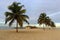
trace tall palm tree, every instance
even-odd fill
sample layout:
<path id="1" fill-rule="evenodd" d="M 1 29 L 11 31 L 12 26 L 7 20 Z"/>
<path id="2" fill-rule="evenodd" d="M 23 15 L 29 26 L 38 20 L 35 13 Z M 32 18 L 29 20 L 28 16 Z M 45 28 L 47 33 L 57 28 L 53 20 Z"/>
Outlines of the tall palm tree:
<path id="1" fill-rule="evenodd" d="M 24 21 L 29 24 L 30 23 L 26 20 L 30 18 L 26 15 L 25 14 L 26 10 L 22 8 L 25 6 L 23 5 L 18 5 L 22 3 L 12 2 L 14 3 L 7 8 L 11 11 L 7 12 L 5 12 L 6 20 L 5 21 L 5 25 L 8 21 L 9 22 L 9 26 L 11 26 L 14 22 L 15 20 L 16 22 L 16 32 L 18 32 L 18 26 L 19 24 L 22 29 L 23 23 Z"/>

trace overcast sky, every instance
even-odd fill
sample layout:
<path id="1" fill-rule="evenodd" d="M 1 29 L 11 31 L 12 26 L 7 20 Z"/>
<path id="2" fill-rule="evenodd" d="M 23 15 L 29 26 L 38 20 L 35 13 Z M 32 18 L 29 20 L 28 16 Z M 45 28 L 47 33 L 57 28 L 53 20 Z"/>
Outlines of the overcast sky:
<path id="1" fill-rule="evenodd" d="M 60 23 L 60 0 L 0 0 L 0 22 L 4 22 L 5 20 L 4 13 L 9 10 L 8 9 L 7 7 L 12 4 L 12 3 L 16 1 L 21 3 L 21 4 L 25 5 L 26 12 L 26 16 L 27 15 L 30 17 L 29 22 L 32 23 L 37 23 L 37 20 L 41 12 L 45 12 L 54 22 L 59 23 Z"/>

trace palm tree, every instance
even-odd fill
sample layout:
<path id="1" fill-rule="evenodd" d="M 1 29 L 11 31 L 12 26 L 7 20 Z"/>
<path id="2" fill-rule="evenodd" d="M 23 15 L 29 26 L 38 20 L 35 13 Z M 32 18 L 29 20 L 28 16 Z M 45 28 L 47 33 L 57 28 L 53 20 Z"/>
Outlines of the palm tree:
<path id="1" fill-rule="evenodd" d="M 38 19 L 38 24 L 41 25 L 43 24 L 43 28 L 45 31 L 44 27 L 46 18 L 46 14 L 45 13 L 41 13 Z"/>
<path id="2" fill-rule="evenodd" d="M 47 16 L 45 21 L 45 25 L 48 26 L 50 26 L 51 19 Z"/>
<path id="3" fill-rule="evenodd" d="M 45 13 L 41 13 L 38 19 L 38 24 L 41 25 L 43 24 L 43 29 L 45 24 L 47 26 L 55 27 L 55 25 L 53 21 L 51 21 L 51 20 L 48 16 L 47 17 Z"/>
<path id="4" fill-rule="evenodd" d="M 11 11 L 7 12 L 5 12 L 6 20 L 5 21 L 5 25 L 8 21 L 9 22 L 9 26 L 11 26 L 14 22 L 15 20 L 16 22 L 16 32 L 18 32 L 18 26 L 19 24 L 22 29 L 23 23 L 24 21 L 29 24 L 30 23 L 26 20 L 30 18 L 26 15 L 25 14 L 26 10 L 25 9 L 21 9 L 25 6 L 23 5 L 18 5 L 22 3 L 12 2 L 14 3 L 7 8 Z"/>

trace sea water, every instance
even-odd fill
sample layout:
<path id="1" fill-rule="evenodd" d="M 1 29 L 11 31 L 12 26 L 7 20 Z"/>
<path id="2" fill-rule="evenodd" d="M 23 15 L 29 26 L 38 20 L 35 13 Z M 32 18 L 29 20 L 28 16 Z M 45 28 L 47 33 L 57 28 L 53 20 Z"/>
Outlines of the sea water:
<path id="1" fill-rule="evenodd" d="M 0 28 L 1 30 L 10 29 L 15 29 L 16 25 L 17 24 L 13 24 L 10 28 L 8 24 L 6 24 L 0 23 Z M 35 27 L 43 28 L 43 24 L 41 27 L 39 24 L 28 24 L 30 25 L 26 24 L 23 24 L 23 27 L 30 26 L 37 26 Z M 55 25 L 57 26 L 55 27 L 60 29 L 60 23 L 56 23 Z"/>

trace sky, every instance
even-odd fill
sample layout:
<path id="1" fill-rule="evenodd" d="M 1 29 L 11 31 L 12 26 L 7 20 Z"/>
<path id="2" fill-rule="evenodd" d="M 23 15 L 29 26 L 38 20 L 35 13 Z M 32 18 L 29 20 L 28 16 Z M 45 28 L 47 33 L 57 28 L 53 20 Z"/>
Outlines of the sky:
<path id="1" fill-rule="evenodd" d="M 60 0 L 0 0 L 0 23 L 4 23 L 5 21 L 5 15 L 4 15 L 7 10 L 8 12 L 8 6 L 12 4 L 12 3 L 16 1 L 16 2 L 20 2 L 21 4 L 25 6 L 26 11 L 26 15 L 30 16 L 29 17 L 29 22 L 35 24 L 33 23 L 37 23 L 37 20 L 40 14 L 40 13 L 44 12 L 48 15 L 46 16 L 49 16 L 52 20 L 53 21 L 56 23 L 60 23 Z"/>

